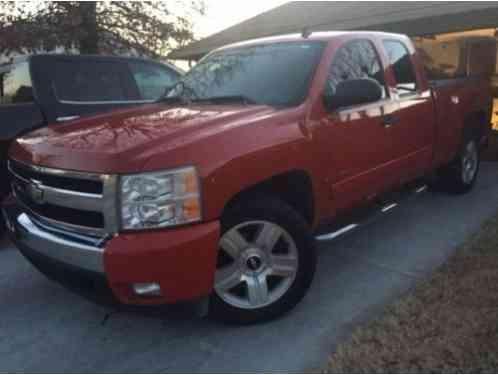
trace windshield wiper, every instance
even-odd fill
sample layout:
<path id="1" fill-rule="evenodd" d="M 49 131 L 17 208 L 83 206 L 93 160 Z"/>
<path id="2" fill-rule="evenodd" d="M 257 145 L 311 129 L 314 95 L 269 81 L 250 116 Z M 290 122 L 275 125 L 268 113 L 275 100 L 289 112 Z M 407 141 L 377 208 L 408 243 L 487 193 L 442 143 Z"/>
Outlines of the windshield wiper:
<path id="1" fill-rule="evenodd" d="M 195 99 L 192 101 L 197 102 L 223 103 L 230 102 L 242 103 L 245 105 L 250 105 L 259 104 L 258 102 L 251 98 L 243 95 L 228 95 L 226 96 L 216 96 L 204 98 Z"/>

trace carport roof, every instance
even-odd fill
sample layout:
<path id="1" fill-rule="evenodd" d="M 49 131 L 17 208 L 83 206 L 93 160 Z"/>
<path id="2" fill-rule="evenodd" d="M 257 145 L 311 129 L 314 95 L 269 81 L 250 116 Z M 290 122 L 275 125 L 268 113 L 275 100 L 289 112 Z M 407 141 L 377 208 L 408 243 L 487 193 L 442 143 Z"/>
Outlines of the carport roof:
<path id="1" fill-rule="evenodd" d="M 170 59 L 196 60 L 212 50 L 224 45 L 246 40 L 281 34 L 296 32 L 306 29 L 314 31 L 333 30 L 375 30 L 402 33 L 412 36 L 417 36 L 492 27 L 498 27 L 498 2 L 423 2 L 363 2 L 293 1 L 252 18 L 211 36 L 174 51 L 169 55 Z"/>

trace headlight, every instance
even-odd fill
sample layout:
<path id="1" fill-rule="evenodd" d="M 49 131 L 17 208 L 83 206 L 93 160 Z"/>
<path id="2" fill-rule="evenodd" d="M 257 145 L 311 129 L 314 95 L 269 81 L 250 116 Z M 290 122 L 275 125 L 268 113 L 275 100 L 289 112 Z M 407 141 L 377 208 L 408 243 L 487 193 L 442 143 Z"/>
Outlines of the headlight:
<path id="1" fill-rule="evenodd" d="M 197 171 L 193 166 L 184 168 L 160 172 L 122 176 L 120 185 L 121 195 L 121 228 L 125 230 L 133 230 L 153 228 L 159 228 L 200 221 L 201 217 L 200 186 Z"/>

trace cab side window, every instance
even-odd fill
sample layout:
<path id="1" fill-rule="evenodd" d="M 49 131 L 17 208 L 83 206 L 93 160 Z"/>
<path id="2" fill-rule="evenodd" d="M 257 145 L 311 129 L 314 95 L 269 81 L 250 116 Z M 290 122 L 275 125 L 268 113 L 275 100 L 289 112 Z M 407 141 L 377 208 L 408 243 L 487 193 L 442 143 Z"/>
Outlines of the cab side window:
<path id="1" fill-rule="evenodd" d="M 410 56 L 409 52 L 405 45 L 399 41 L 391 40 L 384 40 L 383 44 L 391 66 L 393 70 L 396 82 L 396 88 L 400 91 L 400 95 L 406 95 L 415 92 L 417 89 L 417 84 L 415 72 Z"/>
<path id="2" fill-rule="evenodd" d="M 353 79 L 368 78 L 376 80 L 382 88 L 382 99 L 386 98 L 387 93 L 382 66 L 381 62 L 372 43 L 367 40 L 354 40 L 343 45 L 336 53 L 329 71 L 328 81 L 326 89 L 330 95 L 333 95 L 339 82 Z"/>
<path id="3" fill-rule="evenodd" d="M 140 62 L 130 62 L 129 66 L 140 93 L 142 100 L 156 100 L 165 94 L 166 88 L 173 86 L 180 78 L 180 74 L 173 70 L 166 67 L 162 67 L 155 64 Z"/>
<path id="4" fill-rule="evenodd" d="M 78 60 L 80 61 L 64 60 L 58 60 L 56 63 L 56 73 L 54 83 L 54 87 L 58 100 L 62 102 L 86 103 L 91 102 L 99 103 L 136 101 L 141 99 L 126 65 L 116 62 Z"/>

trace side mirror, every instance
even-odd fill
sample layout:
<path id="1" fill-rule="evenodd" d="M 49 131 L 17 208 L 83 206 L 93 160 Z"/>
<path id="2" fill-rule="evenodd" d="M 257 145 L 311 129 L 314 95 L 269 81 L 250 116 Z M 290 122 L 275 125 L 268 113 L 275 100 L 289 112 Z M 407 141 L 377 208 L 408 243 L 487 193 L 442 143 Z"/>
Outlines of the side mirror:
<path id="1" fill-rule="evenodd" d="M 325 107 L 330 111 L 343 107 L 346 107 L 374 102 L 382 99 L 383 89 L 376 80 L 365 78 L 354 79 L 338 82 L 335 93 L 329 94 L 325 93 L 323 98 Z"/>

